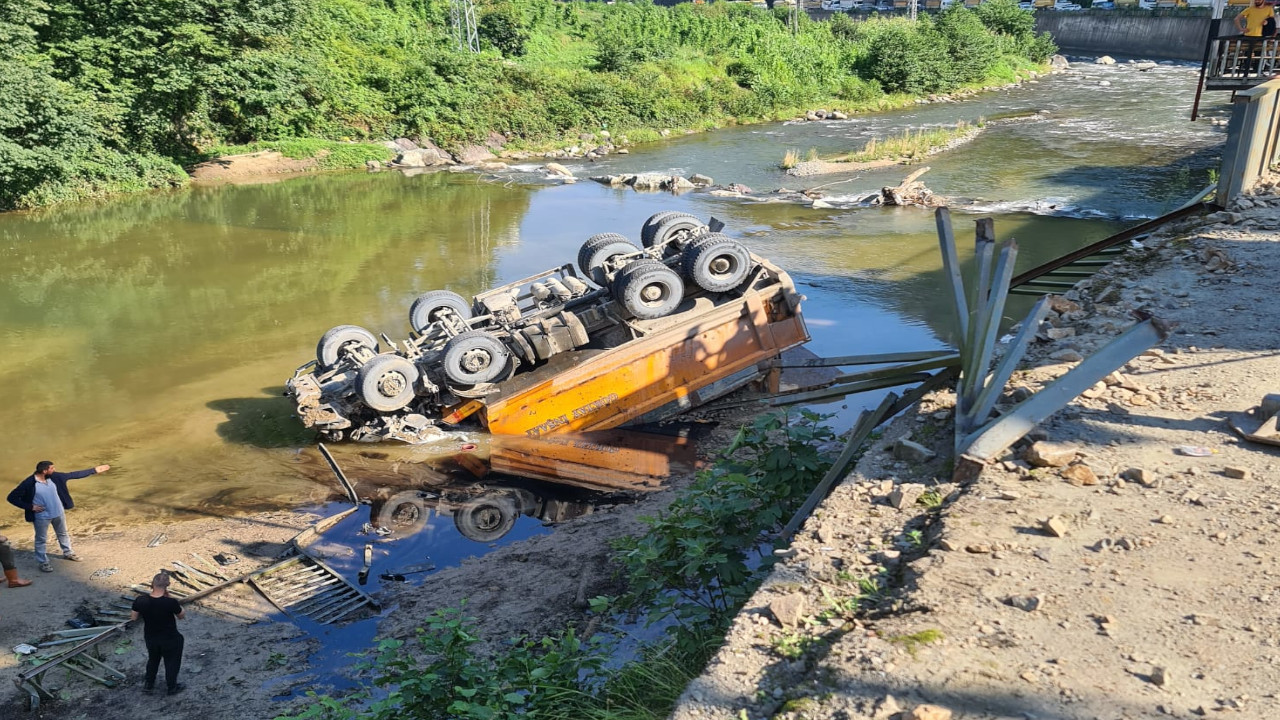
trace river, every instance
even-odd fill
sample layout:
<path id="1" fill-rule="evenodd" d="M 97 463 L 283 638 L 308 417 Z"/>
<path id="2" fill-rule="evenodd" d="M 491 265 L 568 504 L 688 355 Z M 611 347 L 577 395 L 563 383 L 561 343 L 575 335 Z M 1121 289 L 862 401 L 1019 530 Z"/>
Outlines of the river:
<path id="1" fill-rule="evenodd" d="M 501 178 L 446 172 L 419 175 L 350 173 L 317 175 L 252 186 L 201 187 L 43 211 L 0 215 L 0 377 L 8 416 L 0 463 L 15 484 L 41 459 L 54 459 L 63 470 L 110 462 L 111 474 L 79 483 L 77 498 L 90 516 L 76 521 L 84 531 L 190 513 L 237 514 L 272 507 L 319 503 L 334 493 L 330 475 L 302 452 L 315 438 L 299 426 L 280 390 L 294 369 L 312 357 L 315 341 L 330 326 L 349 322 L 402 338 L 410 302 L 420 292 L 445 287 L 466 295 L 571 260 L 588 235 L 615 230 L 636 238 L 646 216 L 670 208 L 718 218 L 759 253 L 789 270 L 802 289 L 814 352 L 829 355 L 942 347 L 950 333 L 931 212 L 915 208 L 814 208 L 718 198 L 703 194 L 646 194 L 594 184 L 548 185 L 518 169 Z M 972 143 L 931 158 L 925 181 L 938 194 L 963 199 L 956 224 L 964 247 L 977 212 L 995 214 L 998 238 L 1019 240 L 1021 269 L 1176 207 L 1207 183 L 1223 136 L 1216 127 L 1187 121 L 1196 72 L 1188 66 L 1162 65 L 1151 71 L 1083 64 L 1066 73 L 958 103 L 937 103 L 841 121 L 739 127 L 632 148 L 631 154 L 569 167 L 579 175 L 665 170 L 712 175 L 718 183 L 745 183 L 758 193 L 849 180 L 830 187 L 833 203 L 898 182 L 908 170 L 897 166 L 855 176 L 790 179 L 776 168 L 787 148 L 837 155 L 903 129 L 1045 111 L 1029 121 L 991 125 Z M 4 519 L 12 528 L 21 518 L 12 510 Z"/>

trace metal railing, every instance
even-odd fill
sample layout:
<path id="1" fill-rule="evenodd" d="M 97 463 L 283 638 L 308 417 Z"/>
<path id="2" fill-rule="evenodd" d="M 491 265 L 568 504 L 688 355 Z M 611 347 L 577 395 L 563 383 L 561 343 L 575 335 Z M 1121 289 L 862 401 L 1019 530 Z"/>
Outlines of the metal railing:
<path id="1" fill-rule="evenodd" d="M 1280 39 L 1273 37 L 1260 37 L 1232 36 L 1216 39 L 1216 48 L 1211 56 L 1208 74 L 1212 82 L 1257 83 L 1266 81 L 1276 74 L 1280 52 Z"/>
<path id="2" fill-rule="evenodd" d="M 1278 137 L 1280 133 L 1280 79 L 1275 79 L 1249 89 L 1237 92 L 1233 99 L 1232 113 L 1227 128 L 1227 139 L 1223 152 L 1219 175 L 1217 203 L 1225 207 L 1241 194 L 1252 188 L 1276 160 Z"/>

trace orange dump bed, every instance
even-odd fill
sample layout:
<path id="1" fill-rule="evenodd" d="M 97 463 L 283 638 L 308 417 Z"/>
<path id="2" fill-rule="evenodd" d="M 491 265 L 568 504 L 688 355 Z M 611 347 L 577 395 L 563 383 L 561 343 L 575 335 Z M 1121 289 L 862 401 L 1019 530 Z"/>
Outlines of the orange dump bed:
<path id="1" fill-rule="evenodd" d="M 657 320 L 629 322 L 636 339 L 612 349 L 575 351 L 544 367 L 503 384 L 501 394 L 484 399 L 480 417 L 492 434 L 536 437 L 556 433 L 601 430 L 635 423 L 656 421 L 697 406 L 765 376 L 769 360 L 809 339 L 800 309 L 800 297 L 786 273 L 757 256 L 761 269 L 746 292 L 738 296 L 719 295 L 690 298 L 672 315 Z"/>

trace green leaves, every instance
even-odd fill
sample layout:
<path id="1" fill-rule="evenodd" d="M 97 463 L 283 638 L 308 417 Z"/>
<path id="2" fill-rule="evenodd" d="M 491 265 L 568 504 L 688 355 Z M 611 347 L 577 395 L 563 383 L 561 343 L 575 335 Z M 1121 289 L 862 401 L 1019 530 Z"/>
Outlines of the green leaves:
<path id="1" fill-rule="evenodd" d="M 723 627 L 754 589 L 753 575 L 768 563 L 759 552 L 768 534 L 780 527 L 831 465 L 822 450 L 835 436 L 822 422 L 826 417 L 803 410 L 798 415 L 780 414 L 761 416 L 740 431 L 713 468 L 698 475 L 691 487 L 657 517 L 644 519 L 649 530 L 641 537 L 627 538 L 614 544 L 628 581 L 629 593 L 618 601 L 622 606 L 647 608 L 649 623 L 670 619 L 676 621 L 677 645 L 693 641 L 691 632 Z"/>

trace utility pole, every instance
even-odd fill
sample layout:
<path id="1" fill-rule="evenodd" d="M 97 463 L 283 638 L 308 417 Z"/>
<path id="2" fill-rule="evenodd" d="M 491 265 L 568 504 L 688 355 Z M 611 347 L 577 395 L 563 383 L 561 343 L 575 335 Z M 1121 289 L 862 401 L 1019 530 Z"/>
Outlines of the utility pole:
<path id="1" fill-rule="evenodd" d="M 909 9 L 909 16 L 911 21 L 917 21 L 917 16 L 918 0 L 910 0 Z"/>
<path id="2" fill-rule="evenodd" d="M 473 53 L 480 53 L 480 48 L 478 38 L 476 15 L 474 0 L 450 0 L 450 17 L 456 39 L 460 50 L 469 51 Z"/>
<path id="3" fill-rule="evenodd" d="M 803 0 L 794 0 L 790 7 L 789 20 L 790 28 L 794 36 L 799 34 L 799 16 L 802 11 L 801 7 Z"/>

